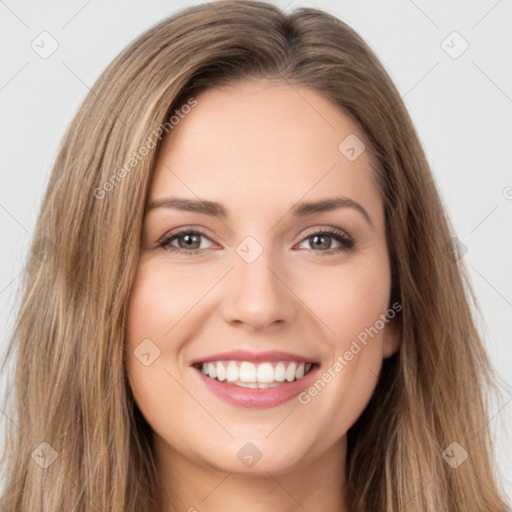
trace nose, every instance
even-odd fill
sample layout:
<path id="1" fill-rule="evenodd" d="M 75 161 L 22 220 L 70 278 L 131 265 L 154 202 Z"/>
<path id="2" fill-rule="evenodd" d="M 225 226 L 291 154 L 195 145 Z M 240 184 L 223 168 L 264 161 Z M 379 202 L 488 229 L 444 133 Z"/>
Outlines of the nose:
<path id="1" fill-rule="evenodd" d="M 222 304 L 222 314 L 225 321 L 232 325 L 242 325 L 255 331 L 259 331 L 270 328 L 282 327 L 293 322 L 297 316 L 300 302 L 293 290 L 290 280 L 282 269 L 282 265 L 278 266 L 276 261 L 270 258 L 270 251 L 264 251 L 253 263 L 248 263 L 235 254 L 234 267 L 230 273 L 227 281 Z"/>

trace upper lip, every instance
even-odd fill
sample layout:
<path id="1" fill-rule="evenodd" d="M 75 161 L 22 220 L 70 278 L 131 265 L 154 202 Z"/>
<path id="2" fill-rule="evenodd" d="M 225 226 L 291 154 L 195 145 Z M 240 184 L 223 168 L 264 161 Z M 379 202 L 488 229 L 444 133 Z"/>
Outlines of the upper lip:
<path id="1" fill-rule="evenodd" d="M 252 352 L 244 350 L 236 350 L 214 354 L 195 359 L 191 362 L 191 366 L 200 363 L 218 361 L 235 360 L 235 361 L 264 362 L 291 361 L 309 363 L 317 363 L 315 360 L 292 353 L 281 351 L 272 351 Z"/>

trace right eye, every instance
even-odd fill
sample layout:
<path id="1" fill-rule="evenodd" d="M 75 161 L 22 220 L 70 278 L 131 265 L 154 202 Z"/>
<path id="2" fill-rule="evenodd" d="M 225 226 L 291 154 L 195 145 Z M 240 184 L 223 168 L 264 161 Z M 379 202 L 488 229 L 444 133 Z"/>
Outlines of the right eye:
<path id="1" fill-rule="evenodd" d="M 183 229 L 165 237 L 159 245 L 159 246 L 166 250 L 173 252 L 193 254 L 196 254 L 202 251 L 205 247 L 201 247 L 201 237 L 209 239 L 204 232 L 196 229 Z M 176 241 L 178 242 L 178 247 L 171 244 Z"/>

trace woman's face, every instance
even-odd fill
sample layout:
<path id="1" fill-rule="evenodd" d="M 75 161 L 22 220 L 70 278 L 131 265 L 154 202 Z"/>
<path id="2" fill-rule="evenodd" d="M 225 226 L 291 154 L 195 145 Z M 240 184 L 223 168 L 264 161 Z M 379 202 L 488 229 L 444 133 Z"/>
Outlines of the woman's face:
<path id="1" fill-rule="evenodd" d="M 390 300 L 390 273 L 382 200 L 373 182 L 370 153 L 363 147 L 364 136 L 355 123 L 319 93 L 278 82 L 259 80 L 201 92 L 194 107 L 184 110 L 161 147 L 150 190 L 139 264 L 129 303 L 126 355 L 127 374 L 137 405 L 154 432 L 157 451 L 170 464 L 179 460 L 225 471 L 280 474 L 323 457 L 342 457 L 345 447 L 345 435 L 366 406 L 374 390 L 383 359 L 397 350 L 399 334 Z M 304 205 L 332 200 L 320 207 Z M 216 202 L 200 208 L 198 201 Z"/>

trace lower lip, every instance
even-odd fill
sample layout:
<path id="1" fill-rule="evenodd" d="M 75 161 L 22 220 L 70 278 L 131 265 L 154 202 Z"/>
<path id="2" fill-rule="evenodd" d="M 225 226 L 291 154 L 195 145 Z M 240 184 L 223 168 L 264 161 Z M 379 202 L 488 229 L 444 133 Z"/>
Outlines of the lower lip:
<path id="1" fill-rule="evenodd" d="M 309 372 L 301 379 L 276 386 L 267 388 L 248 388 L 234 385 L 225 381 L 221 382 L 204 375 L 201 370 L 197 368 L 193 368 L 198 374 L 201 379 L 211 392 L 224 401 L 235 406 L 249 408 L 267 408 L 274 407 L 290 400 L 295 397 L 310 386 L 319 367 L 316 363 Z"/>

